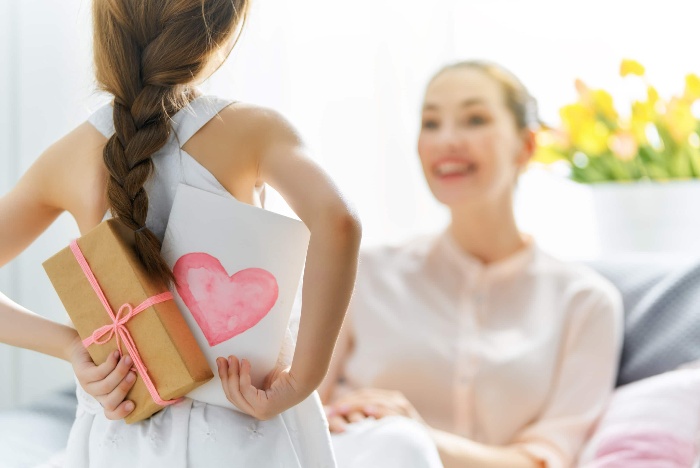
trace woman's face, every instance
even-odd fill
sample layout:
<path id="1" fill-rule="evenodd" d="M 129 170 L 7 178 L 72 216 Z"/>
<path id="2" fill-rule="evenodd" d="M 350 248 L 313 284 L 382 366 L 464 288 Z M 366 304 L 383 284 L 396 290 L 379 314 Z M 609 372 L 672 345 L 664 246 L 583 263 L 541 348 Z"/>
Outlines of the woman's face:
<path id="1" fill-rule="evenodd" d="M 506 105 L 504 94 L 499 83 L 479 69 L 465 68 L 445 71 L 435 78 L 426 91 L 422 115 L 422 124 L 418 142 L 418 151 L 425 176 L 432 192 L 439 202 L 451 207 L 474 203 L 480 203 L 512 194 L 518 174 L 529 158 L 532 148 L 528 132 L 517 129 L 514 115 Z"/>

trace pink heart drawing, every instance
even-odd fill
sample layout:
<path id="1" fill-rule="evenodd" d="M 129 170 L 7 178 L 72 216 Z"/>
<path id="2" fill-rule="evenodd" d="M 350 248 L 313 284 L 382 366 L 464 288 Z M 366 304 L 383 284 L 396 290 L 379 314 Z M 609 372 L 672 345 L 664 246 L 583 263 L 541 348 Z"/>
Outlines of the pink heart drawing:
<path id="1" fill-rule="evenodd" d="M 252 268 L 240 270 L 230 277 L 217 258 L 205 253 L 196 252 L 184 255 L 178 259 L 173 268 L 173 272 L 177 282 L 177 291 L 192 314 L 210 345 L 214 346 L 230 339 L 253 327 L 271 310 L 278 298 L 278 285 L 274 276 L 264 269 Z"/>

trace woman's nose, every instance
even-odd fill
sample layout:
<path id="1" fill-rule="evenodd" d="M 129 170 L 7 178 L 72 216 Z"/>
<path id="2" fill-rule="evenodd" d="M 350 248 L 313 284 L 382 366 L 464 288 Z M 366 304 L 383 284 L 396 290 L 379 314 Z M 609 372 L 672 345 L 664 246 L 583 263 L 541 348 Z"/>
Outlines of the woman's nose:
<path id="1" fill-rule="evenodd" d="M 439 139 L 441 145 L 451 150 L 456 149 L 459 145 L 459 136 L 454 127 L 446 125 L 441 128 Z"/>

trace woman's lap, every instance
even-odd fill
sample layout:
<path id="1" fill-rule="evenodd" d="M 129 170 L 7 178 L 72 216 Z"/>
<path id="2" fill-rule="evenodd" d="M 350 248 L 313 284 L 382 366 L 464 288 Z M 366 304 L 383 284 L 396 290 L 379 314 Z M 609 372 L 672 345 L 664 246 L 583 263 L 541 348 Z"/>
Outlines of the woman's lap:
<path id="1" fill-rule="evenodd" d="M 333 435 L 332 440 L 337 462 L 339 468 L 443 468 L 436 448 L 426 429 L 419 423 L 408 418 L 393 416 L 379 420 L 369 419 L 347 426 L 346 432 Z"/>

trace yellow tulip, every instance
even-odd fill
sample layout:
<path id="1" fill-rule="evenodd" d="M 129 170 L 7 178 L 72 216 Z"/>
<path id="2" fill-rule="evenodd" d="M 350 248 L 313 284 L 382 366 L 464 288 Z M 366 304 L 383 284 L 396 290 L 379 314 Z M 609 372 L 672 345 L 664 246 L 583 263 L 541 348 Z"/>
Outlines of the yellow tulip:
<path id="1" fill-rule="evenodd" d="M 594 112 L 580 103 L 576 103 L 563 106 L 560 110 L 560 117 L 564 126 L 569 134 L 573 134 L 577 133 L 579 128 L 585 123 L 594 120 Z"/>
<path id="2" fill-rule="evenodd" d="M 551 128 L 546 128 L 536 132 L 536 150 L 533 158 L 533 162 L 548 164 L 561 160 L 566 160 L 569 150 L 569 146 L 568 136 L 562 132 Z"/>
<path id="3" fill-rule="evenodd" d="M 672 98 L 667 107 L 667 111 L 664 116 L 664 120 L 668 128 L 672 138 L 679 144 L 686 144 L 690 135 L 695 132 L 698 122 L 694 115 L 692 114 L 691 107 L 688 102 L 678 98 Z"/>
<path id="4" fill-rule="evenodd" d="M 648 86 L 647 89 L 647 101 L 651 106 L 655 106 L 659 100 L 660 99 L 658 91 L 652 86 Z"/>
<path id="5" fill-rule="evenodd" d="M 620 63 L 620 75 L 624 77 L 632 74 L 642 78 L 637 82 L 646 88 L 646 99 L 632 102 L 630 117 L 620 115 L 615 107 L 613 97 L 607 90 L 590 88 L 580 78 L 575 81 L 577 101 L 560 108 L 561 125 L 559 129 L 547 128 L 537 134 L 537 147 L 533 161 L 547 164 L 562 160 L 568 161 L 576 170 L 572 175 L 575 179 L 588 182 L 606 179 L 626 179 L 638 177 L 665 178 L 670 174 L 700 174 L 700 74 L 688 74 L 685 78 L 685 87 L 682 94 L 669 100 L 662 98 L 645 77 L 645 68 L 636 60 L 626 59 Z M 676 158 L 665 161 L 663 157 L 668 150 L 680 154 L 692 153 L 691 159 Z M 600 164 L 609 166 L 613 173 L 606 175 L 595 171 Z M 651 165 L 645 158 L 638 159 L 641 151 L 656 158 Z M 596 158 L 595 164 L 588 164 L 589 158 Z M 633 173 L 628 173 L 628 168 L 638 167 Z"/>
<path id="6" fill-rule="evenodd" d="M 571 135 L 573 143 L 585 154 L 590 157 L 596 157 L 605 153 L 608 149 L 609 130 L 601 121 L 589 121 L 582 124 L 576 133 Z"/>
<path id="7" fill-rule="evenodd" d="M 700 77 L 694 74 L 688 74 L 685 79 L 685 83 L 684 98 L 688 100 L 693 101 L 700 98 Z"/>
<path id="8" fill-rule="evenodd" d="M 647 102 L 635 101 L 632 105 L 632 110 L 631 119 L 645 123 L 653 121 L 656 115 L 654 107 Z"/>
<path id="9" fill-rule="evenodd" d="M 620 75 L 623 77 L 630 75 L 643 76 L 645 72 L 644 67 L 638 62 L 634 60 L 628 59 L 622 59 L 620 67 Z"/>
<path id="10" fill-rule="evenodd" d="M 547 165 L 561 160 L 566 160 L 565 154 L 556 149 L 552 147 L 546 146 L 538 147 L 537 148 L 532 158 L 532 162 L 539 163 Z"/>
<path id="11" fill-rule="evenodd" d="M 646 134 L 646 129 L 649 124 L 654 122 L 656 118 L 656 113 L 654 107 L 647 102 L 636 101 L 632 105 L 632 110 L 629 125 L 630 129 L 638 141 L 643 143 L 647 141 Z"/>
<path id="12" fill-rule="evenodd" d="M 614 106 L 613 98 L 608 92 L 599 89 L 592 92 L 592 97 L 594 105 L 597 111 L 607 118 L 613 121 L 617 120 L 618 114 Z"/>

